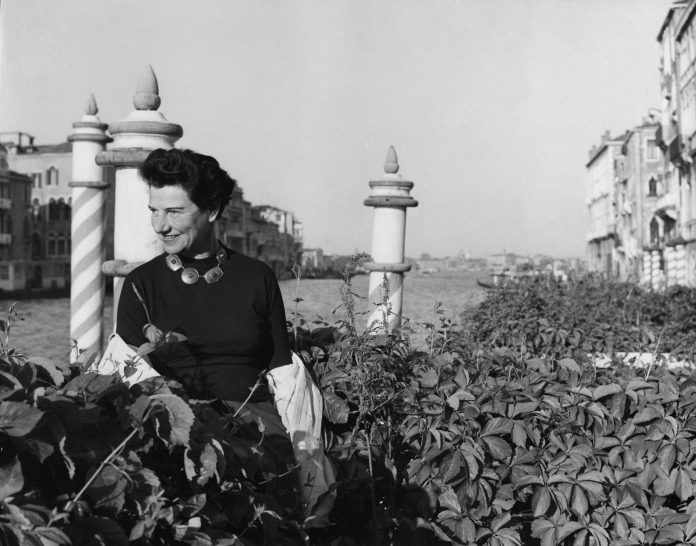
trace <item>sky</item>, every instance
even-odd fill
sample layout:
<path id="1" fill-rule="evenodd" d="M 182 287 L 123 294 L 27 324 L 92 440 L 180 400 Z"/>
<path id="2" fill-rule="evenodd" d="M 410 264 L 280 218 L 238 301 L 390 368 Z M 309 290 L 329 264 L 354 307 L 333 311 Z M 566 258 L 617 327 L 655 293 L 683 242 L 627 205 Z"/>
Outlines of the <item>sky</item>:
<path id="1" fill-rule="evenodd" d="M 23 131 L 34 135 L 38 144 L 63 142 L 84 112 L 90 93 L 95 95 L 102 122 L 122 120 L 133 110 L 132 98 L 142 71 L 151 64 L 158 79 L 164 117 L 183 126 L 184 135 L 176 146 L 215 156 L 242 188 L 246 199 L 255 205 L 270 204 L 293 212 L 304 225 L 304 247 L 344 254 L 371 249 L 373 209 L 362 204 L 370 194 L 369 181 L 382 176 L 388 146 L 396 147 L 402 178 L 415 182 L 411 194 L 420 205 L 407 211 L 406 256 L 453 256 L 462 251 L 480 257 L 503 251 L 569 257 L 584 257 L 588 219 L 585 201 L 585 167 L 590 149 L 607 129 L 615 136 L 641 123 L 650 108 L 660 107 L 658 33 L 672 0 L 205 0 L 117 0 L 99 3 L 92 0 L 0 0 L 0 131 Z"/>

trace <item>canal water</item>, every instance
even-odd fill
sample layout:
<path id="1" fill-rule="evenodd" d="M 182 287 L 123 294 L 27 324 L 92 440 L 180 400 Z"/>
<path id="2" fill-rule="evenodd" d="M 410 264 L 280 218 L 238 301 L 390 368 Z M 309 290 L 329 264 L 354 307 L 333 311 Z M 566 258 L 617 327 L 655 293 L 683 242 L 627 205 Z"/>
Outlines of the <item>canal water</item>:
<path id="1" fill-rule="evenodd" d="M 414 345 L 423 344 L 425 337 L 424 324 L 434 320 L 436 303 L 440 303 L 445 316 L 457 321 L 460 314 L 465 309 L 482 301 L 485 293 L 476 283 L 477 273 L 451 271 L 422 276 L 415 273 L 407 273 L 404 283 L 403 317 L 407 319 Z M 21 300 L 16 302 L 16 309 L 25 319 L 14 324 L 9 335 L 10 346 L 25 354 L 60 360 L 66 360 L 70 348 L 69 327 L 70 304 L 68 298 Z M 340 291 L 343 281 L 338 279 L 303 279 L 298 283 L 294 280 L 280 281 L 288 321 L 300 316 L 309 323 L 320 320 L 333 323 L 346 317 L 341 301 Z M 368 275 L 359 275 L 352 278 L 352 291 L 356 295 L 357 325 L 364 325 L 369 307 L 366 299 L 368 288 Z M 105 320 L 108 331 L 113 323 L 112 302 L 110 298 L 106 301 Z M 11 301 L 0 299 L 0 319 L 4 319 Z"/>

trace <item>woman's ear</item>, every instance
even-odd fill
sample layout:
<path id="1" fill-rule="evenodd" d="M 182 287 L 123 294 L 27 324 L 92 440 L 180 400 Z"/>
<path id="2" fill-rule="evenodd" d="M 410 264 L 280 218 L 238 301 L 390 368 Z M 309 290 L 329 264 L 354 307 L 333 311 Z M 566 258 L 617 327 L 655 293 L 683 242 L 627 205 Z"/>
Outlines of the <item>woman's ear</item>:
<path id="1" fill-rule="evenodd" d="M 219 217 L 220 215 L 220 203 L 216 202 L 212 208 L 209 211 L 208 221 L 211 223 L 215 222 Z"/>

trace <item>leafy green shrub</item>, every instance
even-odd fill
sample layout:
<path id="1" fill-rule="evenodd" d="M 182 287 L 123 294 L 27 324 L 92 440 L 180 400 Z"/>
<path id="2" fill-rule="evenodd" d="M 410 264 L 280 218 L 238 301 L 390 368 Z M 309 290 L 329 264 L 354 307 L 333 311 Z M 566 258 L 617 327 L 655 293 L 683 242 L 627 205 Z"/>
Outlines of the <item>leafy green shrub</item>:
<path id="1" fill-rule="evenodd" d="M 77 369 L 59 369 L 47 360 L 27 358 L 7 348 L 7 338 L 0 353 L 0 543 L 9 546 L 30 544 L 61 545 L 194 544 L 198 545 L 301 544 L 304 540 L 300 526 L 278 504 L 272 482 L 278 477 L 269 474 L 259 465 L 263 445 L 241 435 L 237 421 L 216 410 L 215 403 L 189 403 L 178 391 L 178 385 L 163 378 L 153 378 L 128 388 L 117 376 L 98 375 Z M 11 320 L 0 322 L 0 330 L 9 331 Z"/>
<path id="2" fill-rule="evenodd" d="M 613 350 L 635 341 L 634 332 L 612 324 L 618 315 L 638 318 L 644 333 L 659 325 L 666 333 L 675 316 L 688 317 L 693 292 L 675 293 L 667 298 L 626 286 L 570 287 L 526 285 L 495 293 L 470 315 L 481 320 L 458 332 L 440 313 L 440 325 L 431 324 L 428 348 L 416 350 L 398 330 L 381 336 L 358 332 L 353 315 L 334 325 L 321 323 L 312 331 L 304 323 L 291 329 L 297 348 L 308 358 L 325 396 L 326 447 L 338 473 L 337 498 L 331 529 L 310 530 L 279 507 L 266 485 L 274 478 L 259 473 L 256 455 L 264 447 L 241 436 L 234 420 L 221 415 L 212 403 L 187 403 L 175 384 L 159 378 L 128 388 L 115 377 L 90 374 L 15 354 L 3 338 L 0 351 L 0 544 L 197 544 L 435 545 L 457 544 L 470 546 L 696 544 L 696 377 L 659 368 L 649 375 L 623 366 L 600 371 L 567 356 L 600 349 L 601 331 L 609 332 Z M 689 335 L 674 324 L 674 334 L 662 333 L 666 349 Z M 0 324 L 6 333 L 13 316 Z M 536 322 L 526 323 L 528 312 Z"/>
<path id="3" fill-rule="evenodd" d="M 696 289 L 676 287 L 663 293 L 647 291 L 633 284 L 590 279 L 578 282 L 560 284 L 548 279 L 537 278 L 524 281 L 492 291 L 484 302 L 465 314 L 465 326 L 473 341 L 516 350 L 524 358 L 548 356 L 554 358 L 572 357 L 579 361 L 586 360 L 589 354 L 625 352 L 666 352 L 693 361 L 696 348 Z"/>

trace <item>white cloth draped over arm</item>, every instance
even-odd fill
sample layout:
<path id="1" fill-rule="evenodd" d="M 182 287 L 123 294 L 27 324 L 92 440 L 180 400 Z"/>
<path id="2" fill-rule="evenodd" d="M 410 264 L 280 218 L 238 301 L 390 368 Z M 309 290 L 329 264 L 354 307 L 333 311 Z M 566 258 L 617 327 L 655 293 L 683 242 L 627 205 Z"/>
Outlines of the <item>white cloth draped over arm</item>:
<path id="1" fill-rule="evenodd" d="M 290 436 L 299 470 L 305 505 L 305 514 L 310 523 L 314 518 L 317 525 L 325 524 L 335 501 L 335 492 L 330 489 L 335 480 L 335 474 L 331 463 L 324 453 L 321 432 L 323 405 L 321 393 L 313 381 L 305 365 L 297 354 L 292 353 L 293 363 L 272 369 L 267 375 L 269 386 L 273 394 L 277 410 Z"/>
<path id="2" fill-rule="evenodd" d="M 88 371 L 96 372 L 101 375 L 110 375 L 115 373 L 119 374 L 123 382 L 130 386 L 151 377 L 159 376 L 150 363 L 147 356 L 137 356 L 137 350 L 129 345 L 117 334 L 112 334 L 102 357 L 98 363 L 92 365 Z M 125 373 L 129 362 L 134 364 L 129 371 L 129 375 Z"/>

